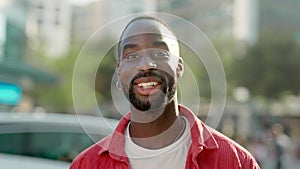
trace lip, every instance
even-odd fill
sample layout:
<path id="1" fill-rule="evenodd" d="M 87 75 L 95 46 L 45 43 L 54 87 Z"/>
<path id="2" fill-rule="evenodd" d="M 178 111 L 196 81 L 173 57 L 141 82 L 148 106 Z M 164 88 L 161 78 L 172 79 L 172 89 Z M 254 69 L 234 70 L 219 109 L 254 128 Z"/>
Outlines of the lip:
<path id="1" fill-rule="evenodd" d="M 150 94 L 154 94 L 159 91 L 161 84 L 161 80 L 156 77 L 150 76 L 148 77 L 142 77 L 135 80 L 133 84 L 134 84 L 134 88 L 137 94 L 144 96 L 149 96 Z"/>

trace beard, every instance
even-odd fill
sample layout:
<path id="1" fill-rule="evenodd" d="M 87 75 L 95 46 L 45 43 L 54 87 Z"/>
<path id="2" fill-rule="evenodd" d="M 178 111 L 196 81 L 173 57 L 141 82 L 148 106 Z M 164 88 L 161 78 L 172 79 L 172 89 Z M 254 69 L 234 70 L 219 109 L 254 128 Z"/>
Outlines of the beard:
<path id="1" fill-rule="evenodd" d="M 130 103 L 138 110 L 143 111 L 152 110 L 156 110 L 162 107 L 171 102 L 176 92 L 177 84 L 175 83 L 175 79 L 167 73 L 163 71 L 159 70 L 150 70 L 147 72 L 143 71 L 137 74 L 132 80 L 129 86 L 129 89 L 124 89 L 125 96 L 129 99 Z M 141 78 L 142 77 L 155 77 L 159 79 L 161 83 L 160 86 L 162 87 L 160 88 L 161 92 L 159 92 L 158 96 L 154 98 L 150 98 L 153 97 L 150 95 L 146 97 L 147 96 L 140 96 L 135 93 L 134 88 L 134 81 L 139 78 Z"/>

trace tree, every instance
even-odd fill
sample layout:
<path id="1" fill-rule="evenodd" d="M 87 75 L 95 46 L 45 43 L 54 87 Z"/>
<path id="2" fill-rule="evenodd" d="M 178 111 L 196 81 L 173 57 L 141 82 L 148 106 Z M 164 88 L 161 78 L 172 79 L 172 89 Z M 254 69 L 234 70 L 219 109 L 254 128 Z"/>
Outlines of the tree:
<path id="1" fill-rule="evenodd" d="M 234 80 L 236 85 L 240 85 L 245 86 L 250 90 L 252 94 L 257 95 L 262 95 L 269 98 L 277 98 L 281 96 L 287 92 L 296 93 L 300 91 L 300 80 L 299 76 L 300 68 L 300 59 L 299 55 L 300 51 L 299 45 L 292 38 L 285 36 L 275 35 L 265 35 L 261 38 L 257 44 L 249 48 L 245 56 L 239 59 L 236 59 L 233 65 L 231 74 Z"/>
<path id="2" fill-rule="evenodd" d="M 82 55 L 81 59 L 85 54 L 92 55 L 86 58 L 97 58 L 99 53 L 104 50 L 102 45 L 111 39 L 108 37 L 102 41 L 97 39 L 87 46 L 89 53 L 81 54 L 82 46 L 71 45 L 71 49 L 67 55 L 61 58 L 55 59 L 44 56 L 43 52 L 40 51 L 36 54 L 39 55 L 39 63 L 56 74 L 59 80 L 57 84 L 41 86 L 35 90 L 36 105 L 45 107 L 48 111 L 53 112 L 73 112 L 72 86 L 74 69 L 78 56 Z M 115 48 L 113 46 L 105 55 L 99 64 L 97 74 L 95 78 L 95 83 L 87 81 L 83 76 L 82 80 L 87 84 L 91 83 L 90 87 L 94 87 L 96 96 L 98 102 L 111 101 L 110 88 L 111 81 L 115 68 L 115 61 L 114 52 Z M 84 64 L 87 70 L 83 70 L 88 72 L 93 68 L 88 65 L 94 65 L 93 61 L 87 59 Z M 86 102 L 90 102 L 87 99 Z"/>
<path id="3" fill-rule="evenodd" d="M 77 58 L 79 54 L 79 49 L 75 47 L 72 47 L 69 53 L 64 57 L 57 59 L 50 58 L 41 53 L 40 51 L 39 56 L 40 63 L 46 67 L 58 76 L 59 81 L 55 84 L 39 86 L 35 91 L 35 95 L 36 103 L 39 106 L 46 107 L 47 111 L 54 112 L 69 112 L 73 105 L 72 96 L 72 78 L 74 66 Z"/>

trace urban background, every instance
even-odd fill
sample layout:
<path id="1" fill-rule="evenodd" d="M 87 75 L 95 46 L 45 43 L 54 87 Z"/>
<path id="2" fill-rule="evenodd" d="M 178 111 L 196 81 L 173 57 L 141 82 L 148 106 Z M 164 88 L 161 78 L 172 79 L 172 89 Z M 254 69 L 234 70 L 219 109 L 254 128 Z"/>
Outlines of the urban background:
<path id="1" fill-rule="evenodd" d="M 159 12 L 166 13 L 181 17 L 195 25 L 206 34 L 216 49 L 224 66 L 227 83 L 227 98 L 224 113 L 217 129 L 246 147 L 255 157 L 263 169 L 274 168 L 287 168 L 291 169 L 300 167 L 300 33 L 300 0 L 168 0 L 92 0 L 88 1 L 70 0 L 1 0 L 0 5 L 0 112 L 9 113 L 46 113 L 75 114 L 72 99 L 72 79 L 75 63 L 85 42 L 100 28 L 111 21 L 130 14 L 146 12 Z M 98 103 L 106 117 L 118 119 L 121 117 L 112 103 L 110 88 L 116 62 L 113 47 L 101 62 L 95 81 L 95 91 Z M 185 58 L 195 77 L 201 94 L 199 117 L 205 121 L 210 103 L 210 81 L 204 66 L 200 64 L 193 64 L 192 57 L 186 57 L 194 54 L 183 49 L 181 55 Z M 193 42 L 193 35 L 184 31 L 184 25 L 178 25 L 183 27 L 181 32 Z M 97 115 L 93 111 L 79 113 L 91 116 Z"/>

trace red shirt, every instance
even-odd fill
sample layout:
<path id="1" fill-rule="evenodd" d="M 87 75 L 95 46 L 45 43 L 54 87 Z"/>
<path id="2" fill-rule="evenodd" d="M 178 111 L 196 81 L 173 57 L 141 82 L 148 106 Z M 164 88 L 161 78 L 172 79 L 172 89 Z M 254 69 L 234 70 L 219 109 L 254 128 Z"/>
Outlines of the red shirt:
<path id="1" fill-rule="evenodd" d="M 251 154 L 245 149 L 227 137 L 213 129 L 212 129 L 207 126 L 200 120 L 188 109 L 180 105 L 179 106 L 180 115 L 184 116 L 189 120 L 192 143 L 191 143 L 186 160 L 186 165 L 185 169 L 258 169 L 260 168 Z M 124 140 L 125 142 L 124 134 L 130 118 L 130 112 L 124 117 L 122 118 L 114 132 L 110 135 L 88 148 L 77 156 L 71 164 L 70 169 L 130 169 L 130 162 L 124 151 Z"/>

